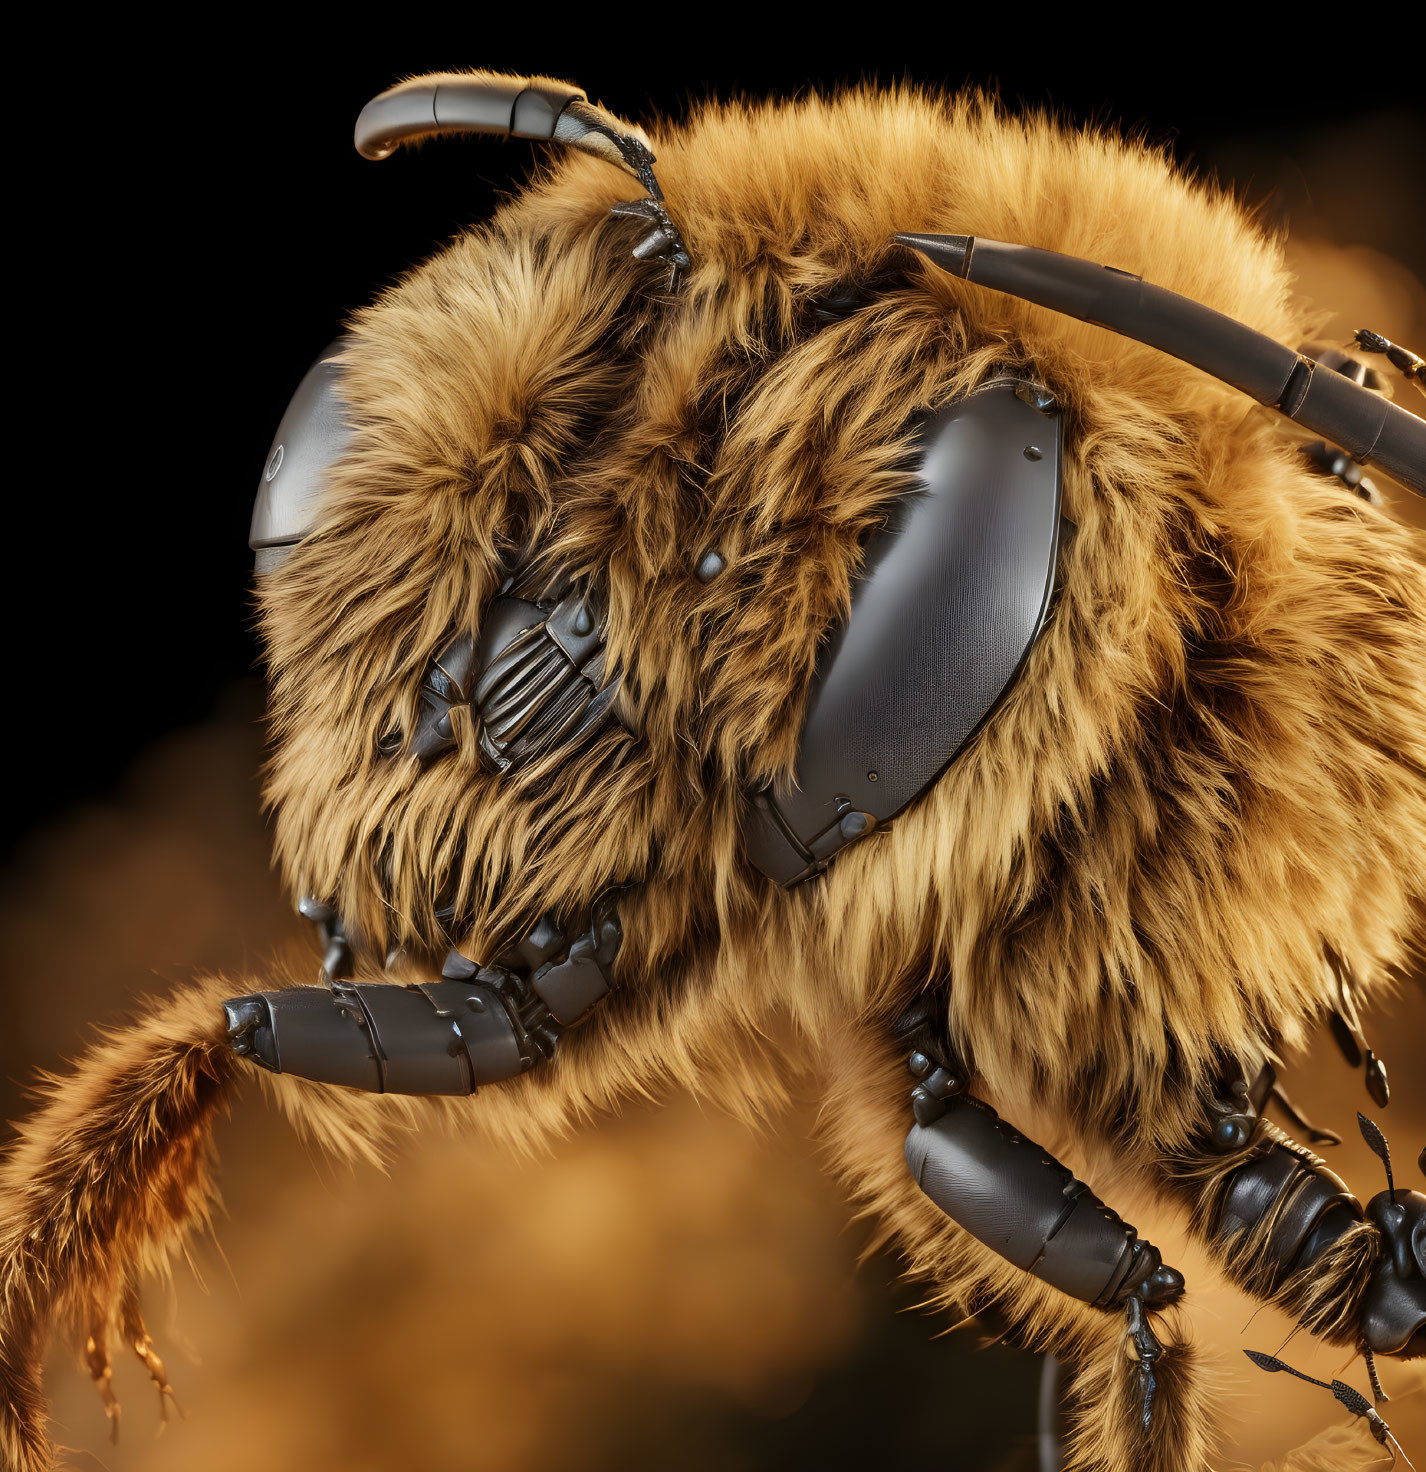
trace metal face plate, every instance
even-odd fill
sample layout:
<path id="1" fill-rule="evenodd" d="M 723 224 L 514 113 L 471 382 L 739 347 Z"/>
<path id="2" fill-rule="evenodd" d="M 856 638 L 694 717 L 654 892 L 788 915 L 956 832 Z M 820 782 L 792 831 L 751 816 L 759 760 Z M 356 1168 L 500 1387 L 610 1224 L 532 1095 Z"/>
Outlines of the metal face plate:
<path id="1" fill-rule="evenodd" d="M 1058 405 L 1042 390 L 1017 380 L 997 380 L 924 422 L 918 488 L 904 497 L 870 543 L 847 621 L 825 646 L 811 691 L 793 786 L 758 795 L 748 832 L 751 859 L 768 876 L 788 885 L 817 872 L 839 848 L 892 817 L 932 785 L 991 712 L 1020 669 L 1042 626 L 1053 589 L 1060 511 L 1062 427 Z"/>

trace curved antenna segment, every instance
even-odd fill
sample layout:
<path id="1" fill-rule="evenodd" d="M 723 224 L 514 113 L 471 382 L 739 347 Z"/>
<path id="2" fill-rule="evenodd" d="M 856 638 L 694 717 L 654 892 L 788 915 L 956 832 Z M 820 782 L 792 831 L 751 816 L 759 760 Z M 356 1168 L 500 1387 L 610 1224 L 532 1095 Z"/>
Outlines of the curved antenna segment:
<path id="1" fill-rule="evenodd" d="M 561 143 L 610 162 L 635 177 L 648 194 L 646 199 L 613 207 L 613 214 L 641 219 L 649 229 L 632 251 L 638 260 L 659 259 L 668 264 L 670 288 L 692 261 L 663 202 L 663 194 L 654 173 L 655 156 L 639 129 L 588 101 L 584 92 L 570 84 L 549 79 L 480 72 L 467 74 L 439 73 L 413 78 L 386 90 L 364 106 L 355 126 L 355 147 L 364 158 L 377 161 L 391 156 L 400 146 L 443 135 L 478 134 L 504 138 L 517 137 Z"/>

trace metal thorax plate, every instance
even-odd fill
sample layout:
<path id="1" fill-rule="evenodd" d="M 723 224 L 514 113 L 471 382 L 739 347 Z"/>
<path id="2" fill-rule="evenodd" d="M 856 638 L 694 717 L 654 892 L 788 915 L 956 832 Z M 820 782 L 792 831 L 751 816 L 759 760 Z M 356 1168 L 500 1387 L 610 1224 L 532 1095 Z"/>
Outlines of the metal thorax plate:
<path id="1" fill-rule="evenodd" d="M 352 434 L 344 419 L 346 408 L 339 391 L 340 371 L 332 360 L 347 345 L 344 338 L 334 341 L 308 370 L 284 414 L 266 460 L 255 499 L 249 543 L 254 553 L 257 573 L 273 571 L 284 560 L 290 547 L 302 539 L 315 525 L 317 506 L 327 470 L 346 452 Z"/>
<path id="2" fill-rule="evenodd" d="M 923 422 L 917 450 L 920 485 L 899 501 L 868 547 L 847 620 L 825 646 L 814 675 L 793 783 L 754 794 L 747 836 L 750 859 L 763 873 L 789 887 L 821 871 L 841 848 L 893 817 L 929 788 L 990 714 L 1019 671 L 1043 624 L 1053 591 L 1060 518 L 1062 426 L 1059 405 L 1043 386 L 1016 378 L 999 378 Z"/>
<path id="3" fill-rule="evenodd" d="M 419 718 L 409 738 L 394 732 L 381 744 L 385 755 L 407 752 L 427 763 L 457 744 L 450 713 L 455 706 L 469 706 L 477 722 L 477 745 L 494 768 L 500 771 L 559 747 L 573 748 L 605 723 L 617 690 L 617 682 L 605 683 L 604 620 L 600 603 L 590 588 L 573 588 L 541 601 L 506 594 L 493 600 L 487 609 L 478 635 L 462 634 L 449 641 L 432 659 L 422 680 Z"/>

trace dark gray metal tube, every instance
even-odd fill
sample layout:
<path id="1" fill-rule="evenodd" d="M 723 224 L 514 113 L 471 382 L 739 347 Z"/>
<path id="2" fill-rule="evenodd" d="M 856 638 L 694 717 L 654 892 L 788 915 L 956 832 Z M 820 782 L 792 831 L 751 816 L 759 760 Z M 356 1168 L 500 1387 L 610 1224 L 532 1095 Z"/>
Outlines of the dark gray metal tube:
<path id="1" fill-rule="evenodd" d="M 269 1070 L 369 1091 L 414 1094 L 471 1094 L 481 1085 L 515 1077 L 530 1065 L 522 1050 L 520 1032 L 505 1003 L 490 984 L 474 979 L 446 980 L 414 987 L 380 983 L 341 983 L 335 988 L 303 986 L 233 998 L 224 1004 L 236 1050 Z"/>
<path id="2" fill-rule="evenodd" d="M 389 89 L 367 103 L 358 118 L 355 130 L 355 148 L 365 159 L 378 160 L 388 157 L 402 144 L 439 133 L 471 133 L 551 139 L 560 114 L 569 103 L 586 97 L 580 89 L 563 84 L 535 83 L 520 77 L 493 76 L 462 78 L 416 78 Z"/>
<path id="3" fill-rule="evenodd" d="M 1225 314 L 1124 271 L 1046 250 L 973 237 L 901 233 L 894 237 L 955 276 L 1063 313 L 1152 346 L 1211 374 L 1346 449 L 1355 459 L 1379 465 L 1416 493 L 1426 495 L 1426 421 Z"/>
<path id="4" fill-rule="evenodd" d="M 950 1218 L 1009 1262 L 1078 1299 L 1099 1307 L 1121 1306 L 1132 1293 L 1151 1303 L 1170 1301 L 1182 1292 L 1183 1280 L 1178 1273 L 1163 1266 L 1160 1254 L 1057 1160 L 1005 1122 L 988 1105 L 965 1095 L 949 1099 L 944 1113 L 930 1124 L 913 1126 L 904 1146 L 908 1167 L 921 1190 Z"/>

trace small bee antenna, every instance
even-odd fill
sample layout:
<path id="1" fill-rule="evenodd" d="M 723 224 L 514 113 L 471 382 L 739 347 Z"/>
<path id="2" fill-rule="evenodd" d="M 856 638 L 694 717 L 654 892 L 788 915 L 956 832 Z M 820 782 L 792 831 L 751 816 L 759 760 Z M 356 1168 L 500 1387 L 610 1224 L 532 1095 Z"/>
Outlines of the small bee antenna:
<path id="1" fill-rule="evenodd" d="M 1245 1350 L 1245 1354 L 1258 1368 L 1271 1373 L 1283 1372 L 1324 1389 L 1332 1390 L 1334 1385 L 1313 1377 L 1295 1369 L 1274 1356 L 1259 1351 Z"/>
<path id="2" fill-rule="evenodd" d="M 1389 1192 L 1392 1206 L 1396 1205 L 1395 1189 L 1388 1142 L 1379 1127 L 1358 1111 L 1357 1117 L 1361 1134 L 1368 1145 L 1382 1161 L 1385 1167 Z"/>
<path id="3" fill-rule="evenodd" d="M 1259 1368 L 1271 1373 L 1283 1372 L 1313 1385 L 1329 1390 L 1337 1401 L 1352 1414 L 1366 1419 L 1372 1435 L 1384 1447 L 1390 1441 L 1393 1467 L 1398 1454 L 1414 1472 L 1414 1465 L 1391 1433 L 1388 1424 L 1360 1392 L 1340 1380 L 1323 1381 L 1295 1369 L 1274 1356 L 1253 1350 L 1244 1350 L 1245 1355 Z"/>
<path id="4" fill-rule="evenodd" d="M 654 170 L 655 154 L 636 127 L 588 101 L 582 89 L 548 78 L 474 72 L 424 74 L 399 83 L 365 104 L 355 126 L 355 146 L 364 159 L 381 160 L 391 156 L 399 147 L 439 135 L 476 134 L 552 141 L 598 157 L 630 173 L 645 188 L 646 198 L 613 206 L 611 214 L 638 219 L 647 229 L 631 252 L 637 260 L 661 260 L 668 268 L 667 286 L 671 291 L 692 261 L 676 225 L 669 214 Z"/>
<path id="5" fill-rule="evenodd" d="M 1407 349 L 1368 329 L 1357 329 L 1354 334 L 1354 343 L 1365 352 L 1385 355 L 1390 363 L 1400 371 L 1417 389 L 1426 395 L 1426 360 Z"/>

